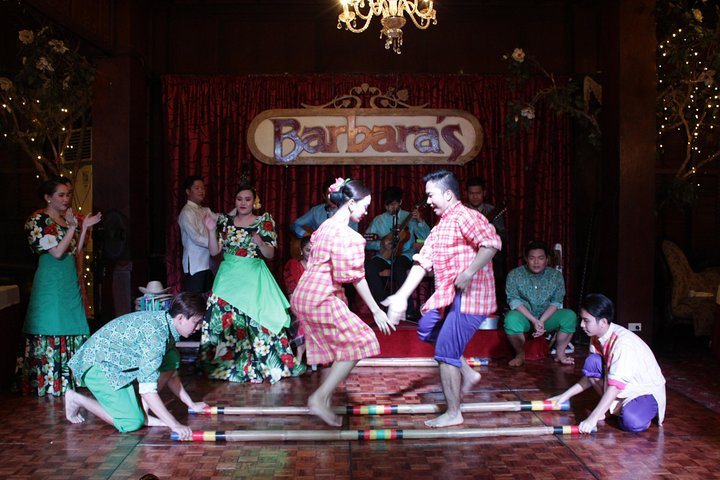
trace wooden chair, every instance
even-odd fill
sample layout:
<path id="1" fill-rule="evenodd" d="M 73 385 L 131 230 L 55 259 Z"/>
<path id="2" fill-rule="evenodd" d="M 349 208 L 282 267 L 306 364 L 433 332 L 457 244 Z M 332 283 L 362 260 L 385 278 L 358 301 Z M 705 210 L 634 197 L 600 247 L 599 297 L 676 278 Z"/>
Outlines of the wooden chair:
<path id="1" fill-rule="evenodd" d="M 715 305 L 716 293 L 720 284 L 720 270 L 716 268 L 695 272 L 691 267 L 685 255 L 677 245 L 667 239 L 661 242 L 661 250 L 672 279 L 672 284 L 670 308 L 668 320 L 672 323 L 692 323 L 695 336 L 709 336 L 713 333 L 715 321 Z"/>

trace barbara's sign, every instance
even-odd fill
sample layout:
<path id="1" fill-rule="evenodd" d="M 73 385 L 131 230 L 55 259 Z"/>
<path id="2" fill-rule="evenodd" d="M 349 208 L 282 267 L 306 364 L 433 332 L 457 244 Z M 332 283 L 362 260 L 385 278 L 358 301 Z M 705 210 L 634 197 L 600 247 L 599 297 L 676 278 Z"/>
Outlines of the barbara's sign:
<path id="1" fill-rule="evenodd" d="M 419 108 L 397 109 L 359 108 L 353 109 L 334 109 L 312 108 L 297 109 L 267 110 L 255 117 L 250 125 L 248 133 L 248 145 L 254 156 L 262 162 L 269 164 L 463 164 L 475 157 L 482 147 L 483 132 L 478 120 L 472 114 L 460 110 Z"/>

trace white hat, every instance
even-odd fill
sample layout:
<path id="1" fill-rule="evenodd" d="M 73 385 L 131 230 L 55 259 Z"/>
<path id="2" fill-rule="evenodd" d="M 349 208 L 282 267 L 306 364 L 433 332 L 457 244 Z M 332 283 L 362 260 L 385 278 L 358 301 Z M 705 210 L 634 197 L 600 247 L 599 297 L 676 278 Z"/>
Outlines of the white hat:
<path id="1" fill-rule="evenodd" d="M 161 281 L 151 281 L 147 283 L 147 287 L 139 287 L 139 290 L 144 294 L 148 294 L 155 295 L 162 294 L 168 291 L 171 287 L 163 288 Z"/>

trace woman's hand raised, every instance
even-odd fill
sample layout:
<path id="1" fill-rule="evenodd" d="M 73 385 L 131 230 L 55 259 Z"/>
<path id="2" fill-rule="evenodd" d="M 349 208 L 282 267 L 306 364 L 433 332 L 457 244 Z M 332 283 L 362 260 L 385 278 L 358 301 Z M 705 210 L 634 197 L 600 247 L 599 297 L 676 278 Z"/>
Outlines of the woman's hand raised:
<path id="1" fill-rule="evenodd" d="M 75 216 L 73 211 L 71 207 L 66 210 L 65 217 L 65 221 L 66 221 L 69 228 L 77 228 L 78 226 L 78 220 Z"/>
<path id="2" fill-rule="evenodd" d="M 102 218 L 102 216 L 101 212 L 98 212 L 93 215 L 91 215 L 87 217 L 83 220 L 83 228 L 88 228 L 100 222 Z"/>

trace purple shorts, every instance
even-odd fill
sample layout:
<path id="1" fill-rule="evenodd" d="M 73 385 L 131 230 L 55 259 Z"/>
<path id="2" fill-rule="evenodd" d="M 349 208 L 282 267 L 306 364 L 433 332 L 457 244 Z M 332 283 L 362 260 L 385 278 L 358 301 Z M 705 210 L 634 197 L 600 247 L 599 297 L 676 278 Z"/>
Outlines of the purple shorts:
<path id="1" fill-rule="evenodd" d="M 460 368 L 462 366 L 461 358 L 468 343 L 477 330 L 486 315 L 463 314 L 460 310 L 462 294 L 457 293 L 451 306 L 446 309 L 447 313 L 444 317 L 440 310 L 432 309 L 422 316 L 418 325 L 418 335 L 421 340 L 435 345 L 435 360 L 444 363 Z"/>
<path id="2" fill-rule="evenodd" d="M 653 418 L 657 417 L 658 411 L 658 405 L 656 400 L 651 394 L 646 394 L 633 399 L 624 405 L 619 416 L 619 424 L 622 430 L 630 432 L 641 432 L 648 429 Z M 590 354 L 585 360 L 582 371 L 586 377 L 600 379 L 604 377 L 604 363 L 601 355 L 597 354 Z"/>

